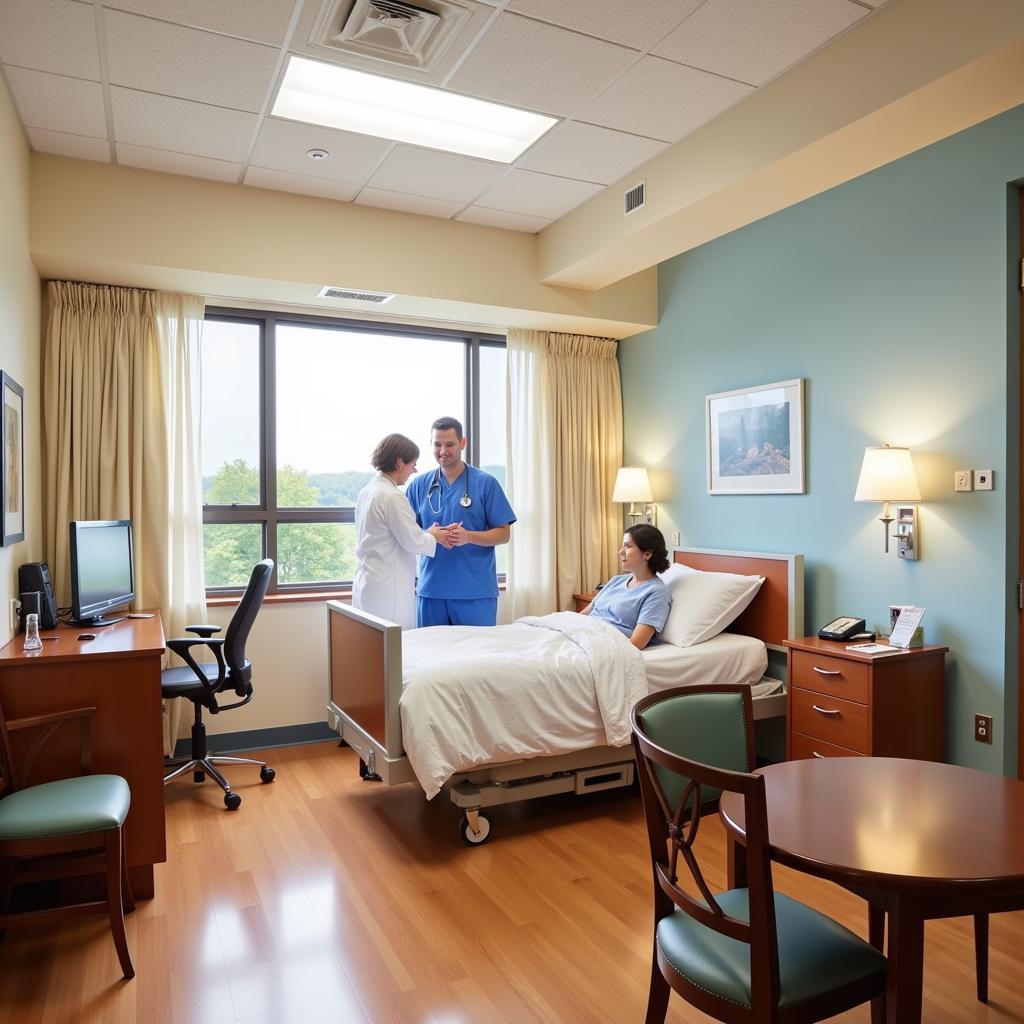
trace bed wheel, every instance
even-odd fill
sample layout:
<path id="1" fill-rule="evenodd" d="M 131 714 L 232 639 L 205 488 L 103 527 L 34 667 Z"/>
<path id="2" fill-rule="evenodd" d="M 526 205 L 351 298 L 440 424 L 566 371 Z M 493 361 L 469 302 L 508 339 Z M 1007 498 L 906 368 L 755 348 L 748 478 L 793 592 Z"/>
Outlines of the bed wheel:
<path id="1" fill-rule="evenodd" d="M 472 829 L 468 815 L 462 818 L 459 823 L 459 833 L 464 843 L 471 846 L 483 845 L 490 837 L 492 828 L 490 817 L 481 812 L 476 812 L 476 832 Z"/>
<path id="2" fill-rule="evenodd" d="M 361 779 L 366 782 L 378 782 L 383 781 L 381 776 L 374 771 L 369 769 L 364 761 L 360 759 L 359 764 L 359 775 Z"/>

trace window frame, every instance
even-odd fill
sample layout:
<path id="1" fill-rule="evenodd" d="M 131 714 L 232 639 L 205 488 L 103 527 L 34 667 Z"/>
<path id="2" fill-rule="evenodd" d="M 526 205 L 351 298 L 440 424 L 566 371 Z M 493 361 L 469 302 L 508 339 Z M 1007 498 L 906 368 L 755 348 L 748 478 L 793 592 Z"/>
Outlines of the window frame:
<path id="1" fill-rule="evenodd" d="M 261 526 L 263 556 L 275 561 L 267 594 L 296 595 L 312 592 L 351 592 L 352 581 L 319 581 L 311 583 L 280 584 L 278 580 L 278 526 L 295 523 L 323 524 L 355 522 L 354 506 L 282 508 L 277 506 L 276 393 L 277 325 L 303 325 L 380 336 L 419 337 L 464 345 L 466 421 L 464 427 L 468 441 L 465 459 L 471 465 L 477 465 L 479 452 L 480 396 L 480 348 L 506 348 L 506 338 L 501 335 L 475 330 L 460 330 L 332 316 L 226 307 L 208 306 L 203 320 L 256 324 L 259 329 L 259 455 L 260 497 L 258 505 L 203 505 L 203 525 L 244 524 Z M 240 594 L 245 587 L 240 586 L 206 587 L 208 597 Z"/>

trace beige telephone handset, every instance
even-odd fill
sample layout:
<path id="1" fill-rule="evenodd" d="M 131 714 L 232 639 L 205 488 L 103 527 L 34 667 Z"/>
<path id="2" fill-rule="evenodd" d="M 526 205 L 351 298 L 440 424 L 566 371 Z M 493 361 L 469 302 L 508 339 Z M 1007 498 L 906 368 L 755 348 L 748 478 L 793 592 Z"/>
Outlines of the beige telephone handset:
<path id="1" fill-rule="evenodd" d="M 865 620 L 851 617 L 840 617 L 824 625 L 818 632 L 818 638 L 836 641 L 844 641 L 863 631 L 865 627 Z"/>

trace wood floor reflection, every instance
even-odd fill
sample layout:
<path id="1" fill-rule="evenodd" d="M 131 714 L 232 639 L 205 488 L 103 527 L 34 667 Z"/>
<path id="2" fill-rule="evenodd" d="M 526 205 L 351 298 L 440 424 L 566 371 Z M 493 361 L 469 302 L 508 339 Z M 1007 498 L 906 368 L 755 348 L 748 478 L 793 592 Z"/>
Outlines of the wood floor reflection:
<path id="1" fill-rule="evenodd" d="M 11 930 L 0 946 L 0 1020 L 22 1024 L 106 1021 L 146 1024 L 484 1024 L 622 1024 L 643 1021 L 650 956 L 650 877 L 637 790 L 559 798 L 494 811 L 495 838 L 485 847 L 467 849 L 456 836 L 458 814 L 443 796 L 428 805 L 414 785 L 388 789 L 359 781 L 353 752 L 322 744 L 268 752 L 278 781 L 262 787 L 255 772 L 231 771 L 244 803 L 237 813 L 226 812 L 216 786 L 172 785 L 167 794 L 168 862 L 157 867 L 157 895 L 128 918 L 128 934 L 138 977 L 123 983 L 105 919 L 85 919 L 41 935 Z M 1024 914 L 1006 914 L 992 920 L 989 1006 L 974 1002 L 972 934 L 965 919 L 927 924 L 925 1020 L 937 1024 L 1024 1022 Z M 776 885 L 866 935 L 864 904 L 829 884 L 776 868 Z M 701 834 L 713 887 L 724 881 L 723 835 L 716 817 L 704 821 Z M 674 997 L 668 1020 L 674 1024 L 707 1020 Z M 866 1007 L 835 1020 L 867 1022 Z"/>

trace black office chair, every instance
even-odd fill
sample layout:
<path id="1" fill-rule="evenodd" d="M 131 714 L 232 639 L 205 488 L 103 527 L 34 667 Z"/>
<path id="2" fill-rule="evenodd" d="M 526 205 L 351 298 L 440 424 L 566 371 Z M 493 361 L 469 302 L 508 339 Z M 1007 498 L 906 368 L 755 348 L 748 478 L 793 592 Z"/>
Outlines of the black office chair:
<path id="1" fill-rule="evenodd" d="M 203 782 L 208 774 L 225 790 L 224 803 L 229 810 L 237 810 L 242 798 L 232 791 L 229 783 L 215 765 L 220 764 L 252 764 L 261 766 L 260 777 L 263 783 L 273 783 L 276 772 L 263 761 L 247 758 L 208 755 L 206 730 L 201 716 L 204 707 L 214 714 L 248 704 L 252 699 L 251 664 L 245 656 L 245 644 L 250 630 L 266 594 L 274 564 L 266 558 L 255 566 L 243 596 L 233 615 L 223 639 L 212 637 L 221 627 L 206 625 L 192 625 L 185 628 L 199 637 L 167 640 L 167 647 L 186 662 L 186 666 L 167 669 L 162 672 L 161 687 L 163 698 L 185 698 L 193 702 L 195 710 L 190 757 L 165 760 L 164 784 L 192 769 L 196 783 Z M 217 662 L 204 664 L 196 662 L 189 650 L 196 645 L 207 645 L 213 652 Z M 231 689 L 241 700 L 225 705 L 218 705 L 217 695 Z"/>

